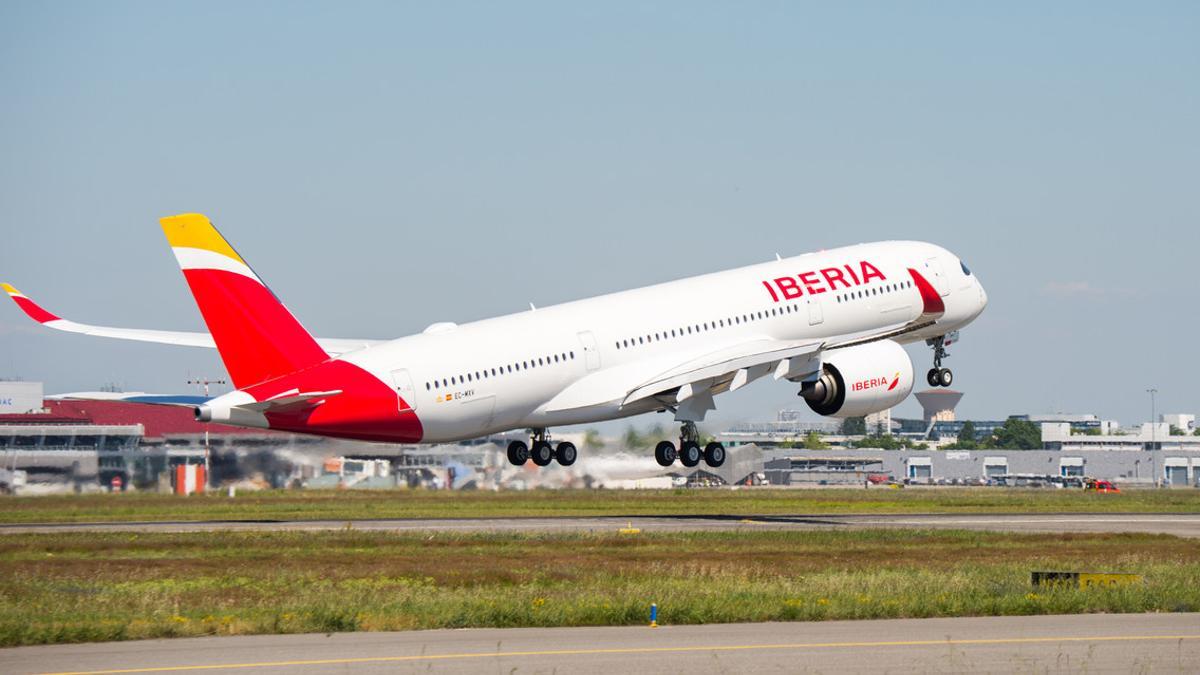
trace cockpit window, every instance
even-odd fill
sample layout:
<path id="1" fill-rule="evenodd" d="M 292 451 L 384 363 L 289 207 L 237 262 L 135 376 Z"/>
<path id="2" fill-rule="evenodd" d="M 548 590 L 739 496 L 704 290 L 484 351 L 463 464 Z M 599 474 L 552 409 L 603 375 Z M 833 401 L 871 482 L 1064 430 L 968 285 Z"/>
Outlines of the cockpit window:
<path id="1" fill-rule="evenodd" d="M 960 260 L 960 265 L 964 275 L 969 276 L 971 275 L 971 272 L 964 262 Z"/>

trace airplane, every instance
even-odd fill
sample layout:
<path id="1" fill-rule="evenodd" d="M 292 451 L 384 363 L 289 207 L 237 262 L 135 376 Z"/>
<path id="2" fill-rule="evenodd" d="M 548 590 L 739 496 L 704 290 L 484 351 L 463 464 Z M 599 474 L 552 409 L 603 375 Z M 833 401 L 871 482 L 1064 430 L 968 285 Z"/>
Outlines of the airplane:
<path id="1" fill-rule="evenodd" d="M 653 450 L 659 465 L 722 466 L 727 452 L 719 442 L 702 443 L 696 424 L 715 408 L 714 397 L 766 377 L 791 382 L 814 413 L 835 418 L 862 416 L 894 407 L 912 393 L 915 377 L 913 363 L 902 345 L 924 341 L 933 349 L 933 363 L 925 378 L 930 386 L 950 386 L 954 373 L 941 364 L 959 331 L 981 314 L 989 300 L 979 280 L 958 257 L 940 246 L 915 241 L 889 241 L 854 245 L 708 274 L 462 324 L 436 322 L 418 334 L 389 340 L 313 338 L 204 215 L 190 213 L 161 218 L 161 225 L 206 324 L 208 333 L 117 328 L 77 323 L 51 313 L 6 283 L 3 288 L 29 317 L 48 328 L 96 336 L 217 349 L 236 390 L 193 406 L 198 421 L 368 441 L 403 443 L 454 442 L 517 429 L 529 430 L 530 442 L 511 441 L 506 452 L 511 464 L 572 465 L 579 454 L 572 442 L 553 443 L 549 429 L 669 411 L 681 425 L 678 444 L 664 439 Z"/>

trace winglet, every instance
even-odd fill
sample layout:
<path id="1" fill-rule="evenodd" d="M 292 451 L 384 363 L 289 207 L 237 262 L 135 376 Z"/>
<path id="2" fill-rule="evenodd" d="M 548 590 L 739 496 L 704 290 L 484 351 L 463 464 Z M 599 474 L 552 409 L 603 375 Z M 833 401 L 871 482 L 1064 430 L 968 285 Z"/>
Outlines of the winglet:
<path id="1" fill-rule="evenodd" d="M 53 321 L 59 321 L 59 317 L 41 307 L 11 285 L 7 283 L 0 283 L 0 287 L 9 295 L 22 311 L 35 321 L 42 324 Z"/>

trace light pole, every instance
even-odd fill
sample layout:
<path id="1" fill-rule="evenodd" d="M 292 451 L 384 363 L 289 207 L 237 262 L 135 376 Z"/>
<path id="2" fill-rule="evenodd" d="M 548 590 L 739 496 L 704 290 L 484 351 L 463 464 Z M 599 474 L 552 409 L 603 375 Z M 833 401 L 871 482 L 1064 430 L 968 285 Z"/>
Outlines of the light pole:
<path id="1" fill-rule="evenodd" d="M 204 484 L 205 492 L 210 482 L 210 472 L 211 468 L 210 461 L 209 430 L 206 428 L 204 434 Z M 226 380 L 210 380 L 206 378 L 201 378 L 197 379 L 189 379 L 186 383 L 194 385 L 203 386 L 206 400 L 210 398 L 210 390 L 209 388 L 211 384 L 218 384 L 222 385 L 226 384 Z"/>
<path id="2" fill-rule="evenodd" d="M 1158 391 L 1156 388 L 1150 388 L 1146 390 L 1150 395 L 1152 412 L 1150 421 L 1151 425 L 1151 442 L 1150 447 L 1152 471 L 1152 479 L 1154 487 L 1158 485 L 1158 478 L 1154 451 L 1156 446 L 1156 395 Z"/>

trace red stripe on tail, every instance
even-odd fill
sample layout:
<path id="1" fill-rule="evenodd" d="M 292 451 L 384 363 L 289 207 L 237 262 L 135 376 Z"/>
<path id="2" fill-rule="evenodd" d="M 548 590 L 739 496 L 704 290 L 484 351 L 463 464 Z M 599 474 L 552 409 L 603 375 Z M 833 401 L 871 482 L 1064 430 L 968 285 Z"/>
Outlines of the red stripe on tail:
<path id="1" fill-rule="evenodd" d="M 294 317 L 263 284 L 244 275 L 217 269 L 185 269 L 184 275 L 234 384 L 239 389 L 319 364 L 329 359 L 328 355 Z"/>

